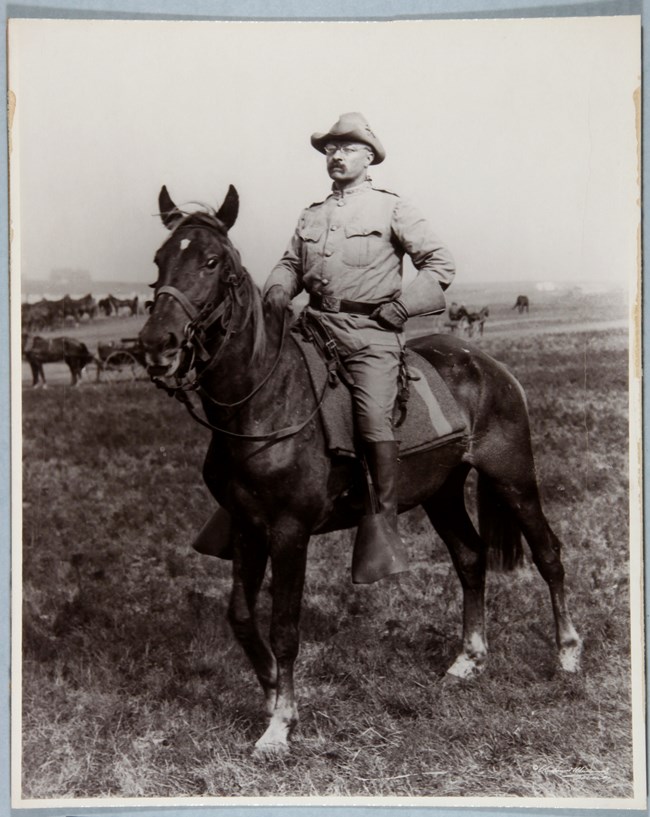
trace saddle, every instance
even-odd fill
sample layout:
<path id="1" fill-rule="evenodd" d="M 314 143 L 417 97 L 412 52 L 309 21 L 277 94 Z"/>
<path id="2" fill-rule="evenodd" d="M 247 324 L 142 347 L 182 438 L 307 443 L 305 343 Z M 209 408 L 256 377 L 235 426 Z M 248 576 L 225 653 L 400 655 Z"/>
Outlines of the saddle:
<path id="1" fill-rule="evenodd" d="M 404 355 L 396 412 L 395 437 L 400 443 L 400 456 L 403 457 L 433 449 L 466 435 L 467 429 L 457 404 L 443 379 L 432 365 L 420 355 L 407 348 Z M 324 393 L 319 410 L 329 453 L 333 456 L 357 457 L 356 436 L 349 376 L 339 358 L 333 340 L 320 332 L 318 327 L 299 320 L 290 333 L 305 361 L 316 397 Z"/>

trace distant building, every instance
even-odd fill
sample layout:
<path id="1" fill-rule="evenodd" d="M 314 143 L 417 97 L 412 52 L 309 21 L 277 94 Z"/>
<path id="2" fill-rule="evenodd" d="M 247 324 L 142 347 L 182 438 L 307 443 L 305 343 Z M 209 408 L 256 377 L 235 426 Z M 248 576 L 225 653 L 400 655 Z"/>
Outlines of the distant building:
<path id="1" fill-rule="evenodd" d="M 57 287 L 66 287 L 72 290 L 88 289 L 91 288 L 92 280 L 90 273 L 84 269 L 59 268 L 53 269 L 50 273 L 50 282 Z"/>

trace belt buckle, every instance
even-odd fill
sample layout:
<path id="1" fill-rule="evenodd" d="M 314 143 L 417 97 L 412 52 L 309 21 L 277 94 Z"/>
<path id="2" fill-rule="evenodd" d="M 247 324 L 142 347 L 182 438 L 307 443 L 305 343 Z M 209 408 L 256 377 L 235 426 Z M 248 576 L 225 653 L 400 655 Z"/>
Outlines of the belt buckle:
<path id="1" fill-rule="evenodd" d="M 322 311 L 332 313 L 337 313 L 340 311 L 341 299 L 336 297 L 327 295 L 323 295 L 321 298 L 321 307 Z"/>

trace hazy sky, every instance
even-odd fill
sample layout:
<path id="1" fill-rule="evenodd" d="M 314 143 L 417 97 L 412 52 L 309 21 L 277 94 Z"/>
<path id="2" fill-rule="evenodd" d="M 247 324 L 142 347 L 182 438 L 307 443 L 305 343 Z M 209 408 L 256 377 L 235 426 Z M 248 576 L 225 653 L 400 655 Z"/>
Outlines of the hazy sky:
<path id="1" fill-rule="evenodd" d="M 588 280 L 620 283 L 636 269 L 638 208 L 635 90 L 640 84 L 640 20 L 636 17 L 351 23 L 261 23 L 22 20 L 10 22 L 9 84 L 16 97 L 11 163 L 14 258 L 26 278 L 47 278 L 53 268 L 86 268 L 95 279 L 154 280 L 153 254 L 167 233 L 156 216 L 158 190 L 164 183 L 179 206 L 196 200 L 218 206 L 231 182 L 238 188 L 242 208 L 231 235 L 253 277 L 260 284 L 282 253 L 303 207 L 326 196 L 330 186 L 323 157 L 309 145 L 310 133 L 327 130 L 344 111 L 362 111 L 385 146 L 388 159 L 372 171 L 375 184 L 411 198 L 422 209 L 457 260 L 457 281 L 531 280 Z"/>

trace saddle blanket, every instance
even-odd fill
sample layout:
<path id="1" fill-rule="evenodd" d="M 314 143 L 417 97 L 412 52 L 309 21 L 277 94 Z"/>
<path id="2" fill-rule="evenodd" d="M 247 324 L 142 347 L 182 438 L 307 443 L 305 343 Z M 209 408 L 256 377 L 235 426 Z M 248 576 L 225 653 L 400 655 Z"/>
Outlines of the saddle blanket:
<path id="1" fill-rule="evenodd" d="M 395 429 L 395 437 L 400 443 L 400 456 L 405 456 L 437 447 L 465 434 L 467 429 L 456 402 L 442 378 L 433 366 L 421 356 L 407 349 L 406 360 L 409 373 L 418 379 L 409 380 L 410 392 L 404 423 Z M 339 381 L 335 387 L 326 387 L 321 409 L 321 416 L 328 448 L 333 455 L 356 457 L 351 391 Z M 327 366 L 315 345 L 296 333 L 291 333 L 306 362 L 316 396 L 320 397 L 327 379 Z"/>

